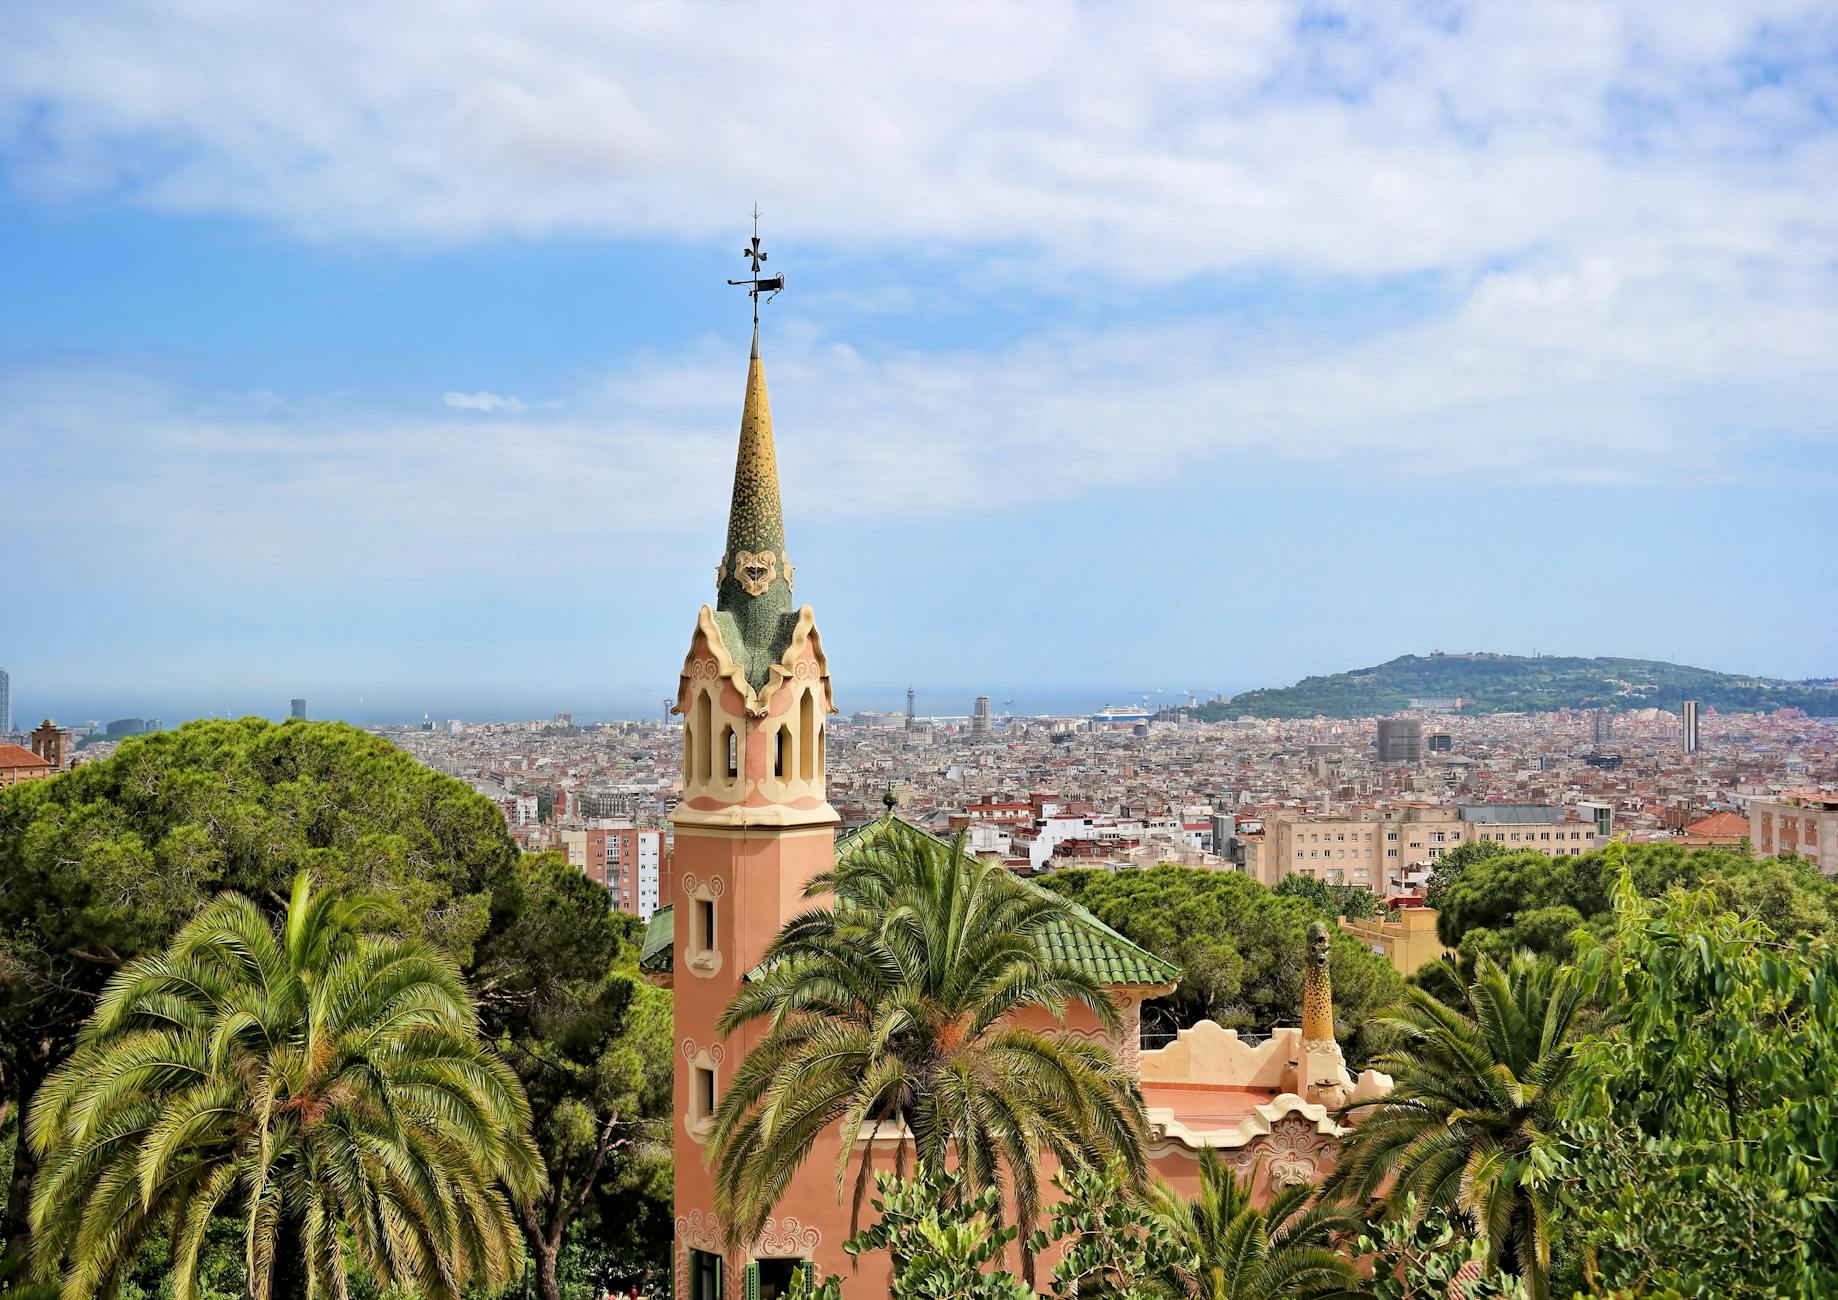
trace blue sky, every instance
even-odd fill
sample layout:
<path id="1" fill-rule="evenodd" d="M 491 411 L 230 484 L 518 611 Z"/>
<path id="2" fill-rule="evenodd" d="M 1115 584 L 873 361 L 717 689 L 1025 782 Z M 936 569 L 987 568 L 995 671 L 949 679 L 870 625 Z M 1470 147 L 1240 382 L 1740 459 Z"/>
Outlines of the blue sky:
<path id="1" fill-rule="evenodd" d="M 576 4 L 247 7 L 190 2 L 13 8 L 0 73 L 0 653 L 21 713 L 281 709 L 287 695 L 451 709 L 498 700 L 583 709 L 662 697 L 714 572 L 744 375 L 746 303 L 730 288 L 753 201 L 789 291 L 767 309 L 766 347 L 800 595 L 818 607 L 846 706 L 892 703 L 909 679 L 936 691 L 941 712 L 976 690 L 1244 689 L 1437 648 L 1629 654 L 1794 677 L 1838 671 L 1838 22 L 1820 5 L 1221 5 L 1144 20 L 1136 7 L 1058 5 L 652 9 Z"/>

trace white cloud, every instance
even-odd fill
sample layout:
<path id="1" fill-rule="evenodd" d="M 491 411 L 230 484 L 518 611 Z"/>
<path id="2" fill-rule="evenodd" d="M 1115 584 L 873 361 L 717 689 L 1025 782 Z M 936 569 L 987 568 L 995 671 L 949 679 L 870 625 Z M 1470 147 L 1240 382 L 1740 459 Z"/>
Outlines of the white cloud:
<path id="1" fill-rule="evenodd" d="M 488 413 L 521 414 L 525 409 L 525 404 L 517 396 L 503 396 L 487 391 L 470 393 L 452 391 L 445 393 L 442 399 L 445 405 L 454 409 Z"/>
<path id="2" fill-rule="evenodd" d="M 106 194 L 171 212 L 238 214 L 306 239 L 434 244 L 562 233 L 733 241 L 746 203 L 759 198 L 775 238 L 885 255 L 914 248 L 979 293 L 1098 283 L 1119 297 L 1206 271 L 1309 286 L 1425 282 L 1427 304 L 1359 328 L 1246 327 L 1228 312 L 1148 326 L 1043 330 L 986 352 L 849 348 L 807 325 L 776 330 L 768 355 L 795 511 L 934 514 L 1207 473 L 1303 492 L 1314 474 L 1443 486 L 1754 480 L 1781 457 L 1832 472 L 1838 350 L 1838 19 L 1817 2 L 1360 4 L 1325 22 L 1322 7 L 1248 3 L 1165 10 L 1092 5 L 791 5 L 768 11 L 566 3 L 229 6 L 198 0 L 104 5 L 75 1 L 12 12 L 0 75 L 0 169 L 23 194 Z M 160 512 L 153 547 L 233 566 L 308 556 L 322 567 L 485 568 L 612 535 L 705 549 L 716 534 L 740 395 L 738 357 L 702 349 L 625 364 L 557 410 L 489 392 L 445 394 L 448 408 L 497 416 L 489 425 L 283 398 L 232 402 L 57 381 L 0 405 L 0 435 L 52 491 L 88 495 L 94 465 L 136 466 L 118 490 L 124 519 L 146 514 L 147 485 L 202 513 Z M 902 289 L 880 283 L 861 292 L 899 306 Z M 510 511 L 517 544 L 493 532 Z"/>
<path id="3" fill-rule="evenodd" d="M 730 239 L 748 200 L 762 199 L 779 239 L 1018 248 L 1054 262 L 1147 281 L 1236 266 L 1361 275 L 1477 265 L 1536 249 L 1604 256 L 1764 256 L 1815 267 L 1832 253 L 1838 174 L 1832 122 L 1834 24 L 1828 4 L 1743 0 L 1726 3 L 1356 4 L 1327 21 L 1319 5 L 1256 3 L 1163 9 L 1047 3 L 997 5 L 791 5 L 739 15 L 715 6 L 611 6 L 565 1 L 232 7 L 195 0 L 100 5 L 75 1 L 14 12 L 0 82 L 0 155 L 17 183 L 43 191 L 113 191 L 167 210 L 243 213 L 311 238 L 456 239 L 555 232 Z"/>
<path id="4" fill-rule="evenodd" d="M 1838 303 L 1777 286 L 1714 318 L 1691 308 L 1702 285 L 1593 261 L 1484 274 L 1455 310 L 1362 337 L 1262 336 L 1219 321 L 1056 333 L 987 352 L 861 351 L 803 328 L 782 328 L 768 341 L 767 360 L 790 523 L 836 517 L 924 519 L 1030 507 L 1113 489 L 1146 489 L 1196 475 L 1291 502 L 1304 525 L 1313 487 L 1364 482 L 1433 513 L 1437 494 L 1482 489 L 1523 493 L 1530 522 L 1547 492 L 1600 484 L 1759 485 L 1835 472 L 1831 358 L 1838 355 Z M 113 556 L 125 527 L 147 561 L 242 575 L 293 573 L 321 578 L 514 573 L 535 555 L 647 554 L 663 565 L 699 563 L 719 537 L 744 381 L 744 357 L 711 341 L 680 354 L 628 361 L 564 403 L 519 410 L 490 394 L 458 394 L 461 408 L 495 413 L 488 437 L 473 423 L 296 396 L 194 395 L 135 374 L 0 374 L 0 456 L 34 490 L 0 526 L 23 538 L 68 529 L 67 503 L 81 500 L 110 525 L 95 542 Z"/>

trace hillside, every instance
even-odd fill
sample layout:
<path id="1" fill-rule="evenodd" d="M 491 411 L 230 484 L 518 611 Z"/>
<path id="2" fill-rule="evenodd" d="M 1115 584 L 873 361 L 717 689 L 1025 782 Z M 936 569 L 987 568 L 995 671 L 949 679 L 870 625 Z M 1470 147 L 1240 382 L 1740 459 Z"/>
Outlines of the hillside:
<path id="1" fill-rule="evenodd" d="M 1763 711 L 1796 706 L 1815 716 L 1838 716 L 1838 692 L 1832 686 L 1736 675 L 1657 661 L 1615 658 L 1527 657 L 1485 653 L 1406 655 L 1375 667 L 1304 679 L 1293 686 L 1247 691 L 1226 702 L 1202 706 L 1201 715 L 1210 720 L 1243 717 L 1285 718 L 1370 716 L 1408 708 L 1412 699 L 1461 697 L 1463 713 L 1538 712 L 1569 708 L 1639 709 L 1653 707 L 1675 710 L 1688 698 L 1721 711 Z"/>

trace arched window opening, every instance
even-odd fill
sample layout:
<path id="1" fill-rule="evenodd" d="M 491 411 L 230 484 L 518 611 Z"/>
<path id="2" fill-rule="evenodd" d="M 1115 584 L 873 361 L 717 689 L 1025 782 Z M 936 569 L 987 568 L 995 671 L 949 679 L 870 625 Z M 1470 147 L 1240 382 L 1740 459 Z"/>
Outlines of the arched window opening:
<path id="1" fill-rule="evenodd" d="M 817 734 L 817 780 L 820 784 L 826 780 L 826 748 L 827 726 L 819 726 Z"/>
<path id="2" fill-rule="evenodd" d="M 698 692 L 694 709 L 695 725 L 695 746 L 698 762 L 696 778 L 705 783 L 711 779 L 713 774 L 712 731 L 711 704 L 707 692 Z"/>
<path id="3" fill-rule="evenodd" d="M 773 774 L 775 778 L 782 779 L 787 777 L 791 769 L 791 759 L 790 754 L 791 740 L 789 727 L 781 726 L 775 732 Z"/>
<path id="4" fill-rule="evenodd" d="M 800 697 L 799 710 L 799 773 L 802 780 L 811 781 L 814 775 L 813 766 L 816 750 L 813 694 L 807 689 Z"/>
<path id="5" fill-rule="evenodd" d="M 723 747 L 725 751 L 725 776 L 731 780 L 738 776 L 738 743 L 735 731 L 731 725 L 723 728 Z"/>
<path id="6" fill-rule="evenodd" d="M 693 718 L 685 715 L 684 724 L 683 749 L 683 773 L 686 781 L 694 780 L 696 771 L 695 760 L 696 756 Z"/>

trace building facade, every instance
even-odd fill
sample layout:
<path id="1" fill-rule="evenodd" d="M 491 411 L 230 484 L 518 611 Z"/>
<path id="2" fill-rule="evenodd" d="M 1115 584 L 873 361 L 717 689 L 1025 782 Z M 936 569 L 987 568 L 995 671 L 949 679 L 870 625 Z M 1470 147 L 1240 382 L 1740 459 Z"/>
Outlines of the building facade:
<path id="1" fill-rule="evenodd" d="M 55 774 L 56 768 L 43 757 L 29 749 L 16 744 L 0 742 L 0 789 L 25 781 L 45 778 Z"/>
<path id="2" fill-rule="evenodd" d="M 1838 793 L 1806 791 L 1786 793 L 1769 799 L 1755 798 L 1749 804 L 1749 833 L 1754 854 L 1763 857 L 1792 853 L 1804 858 L 1828 876 L 1838 875 Z"/>
<path id="3" fill-rule="evenodd" d="M 1379 763 L 1386 764 L 1421 762 L 1423 755 L 1423 728 L 1421 720 L 1416 718 L 1382 718 L 1377 720 L 1376 735 L 1376 756 Z"/>
<path id="4" fill-rule="evenodd" d="M 665 833 L 660 829 L 644 829 L 627 822 L 620 824 L 604 824 L 560 831 L 559 841 L 569 863 L 608 890 L 610 906 L 648 921 L 657 909 L 666 886 L 664 879 L 666 856 Z"/>
<path id="5" fill-rule="evenodd" d="M 1271 886 L 1289 874 L 1308 874 L 1331 884 L 1359 886 L 1380 894 L 1412 872 L 1430 868 L 1445 852 L 1473 840 L 1492 840 L 1511 851 L 1536 850 L 1551 856 L 1578 856 L 1603 842 L 1595 824 L 1546 805 L 1498 804 L 1441 805 L 1391 804 L 1353 809 L 1342 815 L 1298 815 L 1279 812 L 1265 817 L 1262 848 L 1254 875 Z"/>

